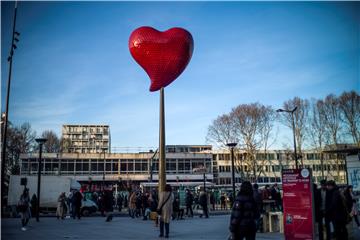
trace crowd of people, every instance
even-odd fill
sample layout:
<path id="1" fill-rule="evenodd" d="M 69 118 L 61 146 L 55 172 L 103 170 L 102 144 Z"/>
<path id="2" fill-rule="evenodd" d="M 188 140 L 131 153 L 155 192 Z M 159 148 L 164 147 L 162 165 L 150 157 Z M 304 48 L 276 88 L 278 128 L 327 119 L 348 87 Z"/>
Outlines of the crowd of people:
<path id="1" fill-rule="evenodd" d="M 213 211 L 218 202 L 221 210 L 227 210 L 229 205 L 231 210 L 230 227 L 231 239 L 255 239 L 256 233 L 262 227 L 261 216 L 270 211 L 282 211 L 282 195 L 279 187 L 276 183 L 271 187 L 267 185 L 260 190 L 258 184 L 244 181 L 241 186 L 235 198 L 230 194 L 222 193 L 217 200 L 212 192 L 208 193 L 203 189 L 199 192 L 194 192 L 189 189 L 185 189 L 185 195 L 180 202 L 180 195 L 177 191 L 173 192 L 170 185 L 166 185 L 165 192 L 160 194 L 155 189 L 143 192 L 139 186 L 134 186 L 126 192 L 120 192 L 115 196 L 111 190 L 106 190 L 99 192 L 93 192 L 88 198 L 96 203 L 101 214 L 106 217 L 107 223 L 112 220 L 115 206 L 120 212 L 127 207 L 129 216 L 133 218 L 151 219 L 155 221 L 155 226 L 159 227 L 160 237 L 169 237 L 170 220 L 181 220 L 194 217 L 194 211 L 199 211 L 199 217 L 209 218 L 209 206 Z M 313 189 L 315 218 L 317 225 L 319 240 L 330 240 L 334 235 L 336 239 L 346 240 L 348 236 L 346 225 L 354 220 L 360 229 L 357 205 L 352 190 L 352 185 L 345 188 L 339 188 L 334 181 L 320 181 L 320 187 L 314 184 Z M 63 220 L 68 213 L 73 218 L 81 219 L 82 200 L 86 196 L 76 189 L 67 194 L 63 191 L 59 196 L 57 202 L 56 217 Z M 29 189 L 25 188 L 20 198 L 17 209 L 21 216 L 22 230 L 25 231 L 30 218 L 36 214 L 37 198 L 34 193 L 30 201 Z"/>
<path id="2" fill-rule="evenodd" d="M 327 181 L 324 180 L 320 182 L 320 187 L 319 189 L 315 183 L 314 186 L 315 218 L 318 226 L 319 240 L 327 239 L 327 240 L 331 239 L 333 235 L 338 239 L 344 240 L 348 239 L 347 225 L 354 219 L 358 227 L 360 228 L 358 217 L 358 211 L 355 199 L 352 192 L 352 186 L 347 186 L 344 188 L 339 188 L 333 180 Z M 334 233 L 330 230 L 333 229 Z"/>

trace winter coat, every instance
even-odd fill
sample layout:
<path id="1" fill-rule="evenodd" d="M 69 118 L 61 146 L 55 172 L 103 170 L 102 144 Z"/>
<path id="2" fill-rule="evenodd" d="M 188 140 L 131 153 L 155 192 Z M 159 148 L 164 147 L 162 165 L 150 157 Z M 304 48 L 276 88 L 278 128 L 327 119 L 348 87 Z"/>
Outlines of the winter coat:
<path id="1" fill-rule="evenodd" d="M 105 191 L 103 198 L 103 205 L 104 211 L 108 212 L 112 212 L 113 210 L 114 200 L 113 195 L 111 191 Z"/>
<path id="2" fill-rule="evenodd" d="M 337 188 L 335 188 L 331 190 L 328 190 L 326 197 L 326 209 L 327 217 L 332 221 L 336 223 L 338 223 L 347 222 L 349 213 L 348 212 L 346 206 L 345 200 Z"/>
<path id="3" fill-rule="evenodd" d="M 30 200 L 29 196 L 27 196 L 21 195 L 19 203 L 20 206 L 20 204 L 26 206 L 25 208 L 20 211 L 19 212 L 19 213 L 21 217 L 21 219 L 29 219 L 31 215 L 30 208 Z"/>
<path id="4" fill-rule="evenodd" d="M 199 204 L 202 206 L 206 206 L 208 202 L 206 201 L 208 201 L 207 194 L 204 192 L 202 192 L 199 199 Z"/>
<path id="5" fill-rule="evenodd" d="M 254 191 L 253 196 L 256 203 L 259 211 L 263 210 L 262 209 L 263 202 L 261 193 L 260 192 L 258 189 L 254 189 Z"/>
<path id="6" fill-rule="evenodd" d="M 191 193 L 187 193 L 186 196 L 186 197 L 185 201 L 187 206 L 191 206 L 193 204 L 194 198 L 192 194 Z"/>
<path id="7" fill-rule="evenodd" d="M 230 231 L 235 235 L 235 239 L 237 239 L 236 236 L 240 235 L 240 233 L 251 231 L 256 231 L 256 221 L 260 216 L 258 208 L 253 196 L 248 196 L 239 194 L 236 199 L 233 205 L 231 216 L 230 225 Z"/>
<path id="8" fill-rule="evenodd" d="M 57 209 L 56 212 L 56 216 L 62 217 L 66 214 L 67 210 L 66 203 L 66 197 L 64 195 L 60 195 L 58 199 Z"/>
<path id="9" fill-rule="evenodd" d="M 166 223 L 170 223 L 170 220 L 173 213 L 173 205 L 174 197 L 172 193 L 170 192 L 163 192 L 159 194 L 159 202 L 157 208 L 158 210 L 163 205 L 162 209 L 162 212 L 160 217 L 162 221 Z M 167 200 L 165 199 L 168 199 L 167 201 L 164 205 L 162 204 Z M 168 198 L 170 194 L 170 198 L 169 199 Z"/>
<path id="10" fill-rule="evenodd" d="M 315 221 L 318 222 L 321 220 L 321 190 L 315 188 L 315 185 L 313 190 L 314 194 L 314 200 L 315 212 L 314 210 L 315 216 Z"/>
<path id="11" fill-rule="evenodd" d="M 83 198 L 82 194 L 78 191 L 76 191 L 73 196 L 73 202 L 74 206 L 79 207 L 81 207 L 82 203 L 82 198 Z"/>
<path id="12" fill-rule="evenodd" d="M 129 208 L 132 209 L 136 209 L 136 193 L 134 192 L 132 192 L 129 199 Z"/>

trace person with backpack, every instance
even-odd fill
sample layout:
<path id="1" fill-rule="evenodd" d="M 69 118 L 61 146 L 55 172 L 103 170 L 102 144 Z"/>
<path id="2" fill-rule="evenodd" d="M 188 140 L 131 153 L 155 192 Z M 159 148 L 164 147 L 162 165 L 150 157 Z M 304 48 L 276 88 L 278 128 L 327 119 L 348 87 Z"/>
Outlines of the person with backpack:
<path id="1" fill-rule="evenodd" d="M 24 231 L 28 230 L 26 228 L 26 227 L 29 221 L 31 212 L 30 211 L 30 201 L 29 190 L 30 189 L 26 188 L 24 189 L 17 206 L 17 209 L 20 215 L 21 219 L 22 226 L 21 230 Z"/>
<path id="2" fill-rule="evenodd" d="M 171 218 L 173 211 L 173 205 L 174 197 L 172 193 L 172 189 L 170 185 L 168 183 L 165 187 L 165 192 L 161 192 L 159 199 L 157 210 L 160 220 L 160 233 L 159 237 L 163 237 L 164 235 L 164 226 L 165 228 L 165 238 L 169 238 L 169 226 Z"/>
<path id="3" fill-rule="evenodd" d="M 231 234 L 231 240 L 241 240 L 245 238 L 247 240 L 255 240 L 256 234 L 256 221 L 260 216 L 260 214 L 257 205 L 253 196 L 253 189 L 249 181 L 244 181 L 241 185 L 240 190 L 234 202 L 232 209 L 230 221 L 230 227 L 229 227 Z"/>

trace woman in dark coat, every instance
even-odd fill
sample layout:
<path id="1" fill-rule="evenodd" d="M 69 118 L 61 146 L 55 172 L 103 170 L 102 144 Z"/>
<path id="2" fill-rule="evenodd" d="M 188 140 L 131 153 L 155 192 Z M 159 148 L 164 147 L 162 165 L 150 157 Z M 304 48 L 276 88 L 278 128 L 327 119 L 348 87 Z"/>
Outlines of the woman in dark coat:
<path id="1" fill-rule="evenodd" d="M 247 240 L 255 240 L 256 232 L 256 221 L 260 216 L 258 208 L 253 196 L 253 190 L 250 181 L 246 181 L 241 184 L 240 191 L 237 196 L 234 202 L 231 215 L 230 226 L 230 230 L 233 240 L 241 240 L 245 238 Z"/>
<path id="2" fill-rule="evenodd" d="M 114 201 L 114 199 L 112 191 L 105 191 L 104 194 L 103 200 L 104 206 L 104 210 L 106 213 L 107 219 L 106 217 L 106 222 L 110 222 L 112 220 L 113 216 L 112 216 Z"/>

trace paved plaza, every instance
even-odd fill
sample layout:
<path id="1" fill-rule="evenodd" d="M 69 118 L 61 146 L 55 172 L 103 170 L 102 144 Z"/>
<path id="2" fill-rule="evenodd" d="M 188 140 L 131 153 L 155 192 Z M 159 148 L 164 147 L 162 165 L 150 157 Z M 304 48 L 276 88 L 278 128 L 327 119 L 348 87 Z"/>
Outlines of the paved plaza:
<path id="1" fill-rule="evenodd" d="M 52 217 L 41 218 L 38 224 L 35 219 L 31 219 L 28 230 L 24 232 L 21 229 L 20 219 L 12 218 L 2 220 L 2 239 L 11 240 L 34 239 L 38 240 L 51 239 L 84 239 L 89 240 L 102 239 L 106 240 L 133 239 L 142 239 L 147 240 L 154 239 L 158 239 L 159 231 L 154 225 L 154 221 L 144 221 L 140 218 L 136 219 L 132 219 L 128 217 L 115 217 L 112 222 L 105 222 L 105 218 L 101 217 L 90 217 L 79 220 L 70 219 L 58 220 Z M 176 220 L 171 222 L 170 227 L 170 239 L 215 239 L 213 240 L 227 239 L 228 233 L 229 215 L 222 215 L 220 216 L 212 216 L 208 219 L 202 219 L 198 217 L 182 220 Z M 258 234 L 256 239 L 283 239 L 283 235 L 278 233 L 269 233 L 265 234 Z"/>

